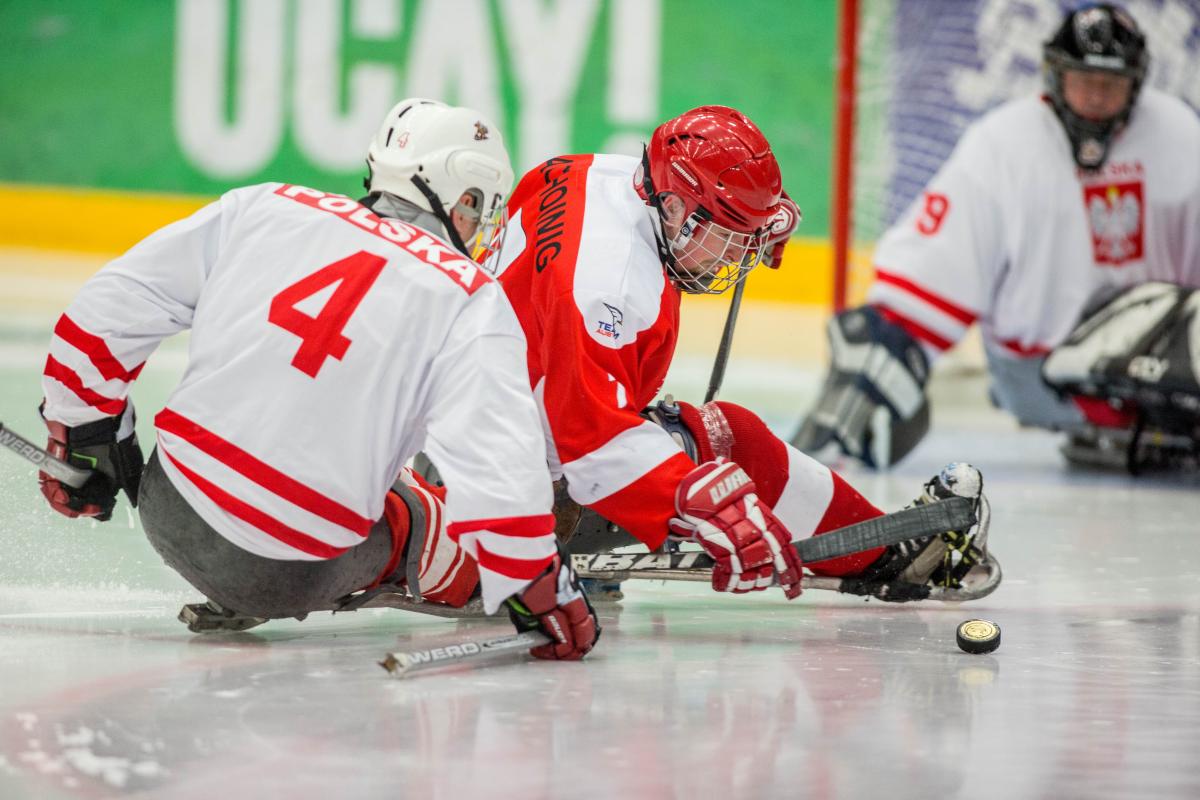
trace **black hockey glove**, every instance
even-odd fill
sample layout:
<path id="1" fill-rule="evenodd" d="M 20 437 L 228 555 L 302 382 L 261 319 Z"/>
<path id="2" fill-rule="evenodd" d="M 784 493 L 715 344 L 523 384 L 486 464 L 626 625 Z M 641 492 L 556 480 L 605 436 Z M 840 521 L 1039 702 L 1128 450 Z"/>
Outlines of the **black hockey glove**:
<path id="1" fill-rule="evenodd" d="M 124 490 L 132 505 L 136 508 L 139 485 L 144 465 L 144 459 L 134 431 L 136 416 L 131 402 L 127 402 L 124 412 L 120 415 L 73 427 L 52 420 L 44 420 L 49 431 L 47 452 L 75 466 L 93 470 L 93 475 L 82 487 L 73 488 L 43 472 L 39 472 L 40 489 L 52 508 L 68 517 L 89 517 L 104 522 L 111 518 L 118 491 Z"/>
<path id="2" fill-rule="evenodd" d="M 791 443 L 798 449 L 820 460 L 829 458 L 836 449 L 875 468 L 889 467 L 908 454 L 927 433 L 930 423 L 929 403 L 924 389 L 929 373 L 928 360 L 921 347 L 903 328 L 886 320 L 877 308 L 865 306 L 841 312 L 829 321 L 828 330 L 832 364 L 816 406 L 805 420 Z"/>

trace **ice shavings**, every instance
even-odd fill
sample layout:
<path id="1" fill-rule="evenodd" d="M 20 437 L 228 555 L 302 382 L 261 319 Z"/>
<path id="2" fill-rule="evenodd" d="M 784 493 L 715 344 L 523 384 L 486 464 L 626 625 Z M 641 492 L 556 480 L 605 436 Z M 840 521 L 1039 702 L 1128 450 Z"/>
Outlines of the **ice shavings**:
<path id="1" fill-rule="evenodd" d="M 134 758 L 117 755 L 100 755 L 92 747 L 111 745 L 111 740 L 103 732 L 81 725 L 72 730 L 57 729 L 55 733 L 56 743 L 61 750 L 56 754 L 44 750 L 39 739 L 27 739 L 28 749 L 18 754 L 17 760 L 41 774 L 61 776 L 65 787 L 79 786 L 77 776 L 96 778 L 113 787 L 125 788 L 132 778 L 147 780 L 169 775 L 169 771 L 154 759 Z M 24 713 L 17 716 L 25 726 L 36 722 L 36 715 Z M 16 773 L 16 769 L 0 756 L 0 772 Z"/>

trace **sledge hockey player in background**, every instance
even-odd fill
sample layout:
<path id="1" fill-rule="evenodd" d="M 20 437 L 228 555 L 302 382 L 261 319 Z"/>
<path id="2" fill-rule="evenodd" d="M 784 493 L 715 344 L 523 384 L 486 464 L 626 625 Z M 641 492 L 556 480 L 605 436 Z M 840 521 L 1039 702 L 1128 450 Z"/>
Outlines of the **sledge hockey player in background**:
<path id="1" fill-rule="evenodd" d="M 519 630 L 541 628 L 554 642 L 532 650 L 542 658 L 578 659 L 591 649 L 599 633 L 593 611 L 555 543 L 551 488 L 537 408 L 525 381 L 524 338 L 499 285 L 466 255 L 471 244 L 490 235 L 482 223 L 500 209 L 514 177 L 496 126 L 473 110 L 413 98 L 392 108 L 369 151 L 368 198 L 360 202 L 296 185 L 264 184 L 233 190 L 190 217 L 153 234 L 89 280 L 56 325 L 43 381 L 51 453 L 97 472 L 79 491 L 41 474 L 42 491 L 53 508 L 68 516 L 108 520 L 119 489 L 137 506 L 148 538 L 164 560 L 210 600 L 206 625 L 303 616 L 314 610 L 355 607 L 373 591 L 407 583 L 410 593 L 461 606 L 481 579 L 484 608 L 491 614 L 507 599 Z M 159 341 L 187 328 L 192 331 L 187 371 L 156 419 L 157 445 L 144 469 L 128 390 Z M 437 459 L 450 488 L 435 493 L 402 466 L 422 447 Z"/>
<path id="2" fill-rule="evenodd" d="M 1044 94 L 1010 101 L 969 126 L 949 159 L 897 224 L 882 237 L 875 252 L 876 276 L 863 307 L 844 312 L 829 323 L 832 366 L 821 397 L 792 443 L 819 458 L 836 449 L 876 467 L 888 466 L 906 455 L 929 430 L 929 407 L 924 391 L 931 361 L 951 347 L 975 321 L 981 325 L 989 367 L 992 400 L 1023 424 L 1069 431 L 1068 457 L 1088 458 L 1106 433 L 1130 436 L 1147 417 L 1185 431 L 1184 449 L 1193 448 L 1200 417 L 1200 387 L 1186 357 L 1173 362 L 1180 405 L 1172 421 L 1164 419 L 1153 396 L 1131 401 L 1139 387 L 1129 386 L 1133 372 L 1118 377 L 1113 371 L 1163 347 L 1184 346 L 1190 334 L 1193 354 L 1200 348 L 1200 322 L 1188 333 L 1180 311 L 1189 291 L 1161 285 L 1154 294 L 1162 302 L 1140 319 L 1111 307 L 1074 330 L 1082 318 L 1119 292 L 1149 282 L 1200 287 L 1200 120 L 1184 103 L 1143 85 L 1149 60 L 1145 39 L 1132 18 L 1120 8 L 1102 3 L 1070 12 L 1044 48 Z M 1042 369 L 1047 355 L 1064 345 L 1072 351 L 1065 365 L 1057 354 Z M 1145 301 L 1125 299 L 1124 310 L 1147 309 Z M 1145 336 L 1162 320 L 1159 336 Z M 1163 317 L 1173 312 L 1180 325 Z"/>
<path id="3" fill-rule="evenodd" d="M 801 592 L 801 566 L 791 542 L 882 514 L 839 476 L 775 437 L 754 413 L 730 402 L 651 404 L 662 385 L 677 342 L 681 293 L 718 294 L 736 286 L 760 261 L 777 267 L 784 245 L 799 220 L 799 210 L 783 191 L 781 173 L 767 139 L 746 116 L 729 107 L 704 105 L 665 122 L 655 130 L 642 158 L 602 154 L 553 157 L 525 174 L 513 192 L 501 244 L 484 265 L 497 276 L 516 311 L 528 343 L 528 378 L 543 415 L 552 474 L 566 481 L 557 510 L 561 534 L 573 552 L 596 552 L 639 541 L 655 551 L 671 536 L 696 540 L 714 559 L 713 589 L 743 593 L 779 584 L 790 599 Z M 890 599 L 912 599 L 931 582 L 955 580 L 941 570 L 947 546 L 936 536 L 806 566 L 819 575 L 855 576 L 862 593 L 888 594 Z M 927 483 L 922 501 L 958 494 L 980 499 L 982 483 L 973 467 L 958 465 Z"/>

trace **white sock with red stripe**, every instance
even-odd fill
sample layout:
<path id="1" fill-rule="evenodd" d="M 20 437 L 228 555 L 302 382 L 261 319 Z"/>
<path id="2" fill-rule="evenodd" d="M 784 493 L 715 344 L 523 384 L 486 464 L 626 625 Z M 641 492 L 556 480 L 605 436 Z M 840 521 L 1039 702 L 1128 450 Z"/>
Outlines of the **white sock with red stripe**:
<path id="1" fill-rule="evenodd" d="M 776 437 L 758 416 L 741 406 L 723 401 L 717 401 L 700 407 L 680 402 L 681 417 L 696 441 L 700 462 L 724 455 L 741 466 L 755 483 L 759 499 L 770 506 L 795 539 L 816 535 L 881 515 L 881 511 L 838 475 Z M 885 552 L 883 547 L 808 565 L 815 574 L 837 576 L 858 574 Z M 715 426 L 705 419 L 705 411 L 712 415 L 711 406 L 720 410 L 719 424 Z"/>

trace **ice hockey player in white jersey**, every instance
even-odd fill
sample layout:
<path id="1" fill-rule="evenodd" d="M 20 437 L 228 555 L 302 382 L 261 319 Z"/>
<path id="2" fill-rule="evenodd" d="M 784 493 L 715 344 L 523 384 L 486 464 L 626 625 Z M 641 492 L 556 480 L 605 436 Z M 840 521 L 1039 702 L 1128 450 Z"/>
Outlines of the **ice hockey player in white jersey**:
<path id="1" fill-rule="evenodd" d="M 533 651 L 540 658 L 580 659 L 600 633 L 593 612 L 554 539 L 551 486 L 539 413 L 526 380 L 525 337 L 499 286 L 467 255 L 512 186 L 513 175 L 499 131 L 477 111 L 413 98 L 390 111 L 369 151 L 368 197 L 361 201 L 292 184 L 265 184 L 235 189 L 195 214 L 148 237 L 89 279 L 56 325 L 43 380 L 50 451 L 96 473 L 80 491 L 41 474 L 42 491 L 53 508 L 67 515 L 109 519 L 119 489 L 136 505 L 148 538 L 163 559 L 209 599 L 211 609 L 235 619 L 301 617 L 320 609 L 351 608 L 371 590 L 398 587 L 429 600 L 461 606 L 478 583 L 489 614 L 507 600 L 518 629 L 543 629 L 554 641 Z M 145 468 L 135 434 L 130 386 L 161 339 L 190 328 L 189 361 L 183 378 L 155 419 L 156 446 Z M 435 458 L 450 488 L 435 491 L 403 466 L 421 449 Z"/>
<path id="2" fill-rule="evenodd" d="M 1143 33 L 1124 9 L 1101 3 L 1070 12 L 1044 47 L 1044 93 L 1003 104 L 968 128 L 951 156 L 898 223 L 881 238 L 874 256 L 876 272 L 865 306 L 841 313 L 829 325 L 833 365 L 821 396 L 793 442 L 804 451 L 821 455 L 836 449 L 876 467 L 890 465 L 907 454 L 928 431 L 930 415 L 925 389 L 930 363 L 955 344 L 976 321 L 981 327 L 990 370 L 992 400 L 1024 424 L 1069 431 L 1077 439 L 1097 430 L 1134 431 L 1151 408 L 1098 377 L 1098 361 L 1084 369 L 1092 378 L 1068 381 L 1040 375 L 1047 356 L 1066 342 L 1082 318 L 1114 294 L 1153 281 L 1185 287 L 1200 287 L 1200 120 L 1183 102 L 1143 85 L 1150 57 Z M 1180 381 L 1200 408 L 1200 387 L 1192 370 Z M 1135 329 L 1122 329 L 1129 352 L 1105 354 L 1137 359 Z M 1167 425 L 1183 431 L 1200 424 L 1194 409 L 1191 418 L 1175 416 Z M 1174 338 L 1191 338 L 1192 353 L 1200 341 L 1180 328 Z"/>

